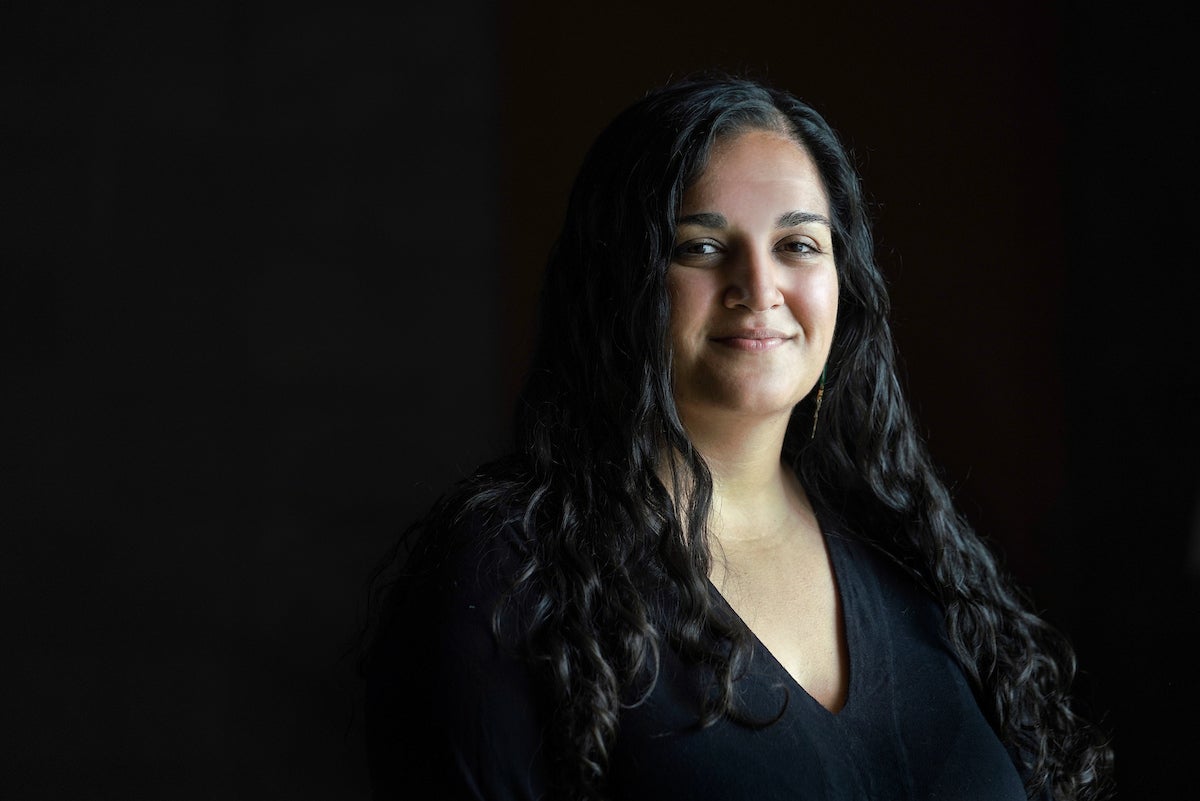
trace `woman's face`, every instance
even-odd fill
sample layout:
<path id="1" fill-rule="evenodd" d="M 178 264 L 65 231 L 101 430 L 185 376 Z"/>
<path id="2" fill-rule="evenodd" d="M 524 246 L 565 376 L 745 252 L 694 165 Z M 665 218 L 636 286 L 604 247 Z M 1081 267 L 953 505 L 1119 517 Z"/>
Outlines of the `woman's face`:
<path id="1" fill-rule="evenodd" d="M 837 313 L 838 285 L 828 200 L 818 169 L 804 148 L 774 131 L 748 131 L 717 143 L 703 172 L 684 194 L 674 253 L 667 278 L 671 307 L 670 340 L 673 354 L 675 399 L 685 423 L 721 419 L 714 415 L 784 416 L 814 388 L 830 350 Z"/>

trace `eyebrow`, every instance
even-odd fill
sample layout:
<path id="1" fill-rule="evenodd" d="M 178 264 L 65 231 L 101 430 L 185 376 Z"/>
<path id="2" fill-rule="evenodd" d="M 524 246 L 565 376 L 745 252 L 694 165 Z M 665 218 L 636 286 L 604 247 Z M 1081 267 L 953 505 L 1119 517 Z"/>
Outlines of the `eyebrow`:
<path id="1" fill-rule="evenodd" d="M 817 223 L 832 228 L 829 218 L 817 213 L 804 211 L 791 211 L 783 214 L 776 220 L 776 227 L 781 228 L 794 227 L 809 223 Z M 703 212 L 680 217 L 676 224 L 681 226 L 689 224 L 707 228 L 720 229 L 728 227 L 728 221 L 722 214 L 711 212 Z"/>

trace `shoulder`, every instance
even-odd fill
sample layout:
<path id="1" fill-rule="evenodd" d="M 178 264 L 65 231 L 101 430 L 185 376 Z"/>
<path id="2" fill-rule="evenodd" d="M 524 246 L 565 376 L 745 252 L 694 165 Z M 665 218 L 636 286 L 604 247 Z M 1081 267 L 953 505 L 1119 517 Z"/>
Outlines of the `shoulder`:
<path id="1" fill-rule="evenodd" d="M 405 532 L 390 568 L 391 579 L 384 611 L 385 618 L 419 615 L 422 620 L 469 614 L 484 604 L 490 608 L 507 591 L 529 550 L 523 535 L 523 506 L 517 489 L 519 482 L 510 475 L 497 476 L 490 465 L 484 465 L 475 475 L 456 486 Z"/>
<path id="2" fill-rule="evenodd" d="M 465 509 L 428 518 L 415 535 L 407 553 L 397 560 L 394 580 L 381 616 L 377 653 L 381 670 L 396 659 L 396 649 L 405 651 L 404 664 L 412 664 L 417 645 L 413 639 L 419 636 L 420 654 L 431 659 L 452 658 L 468 650 L 493 651 L 492 614 L 507 597 L 521 568 L 526 550 L 517 526 L 500 509 Z"/>
<path id="3" fill-rule="evenodd" d="M 831 534 L 827 538 L 843 602 L 855 604 L 870 611 L 868 616 L 904 624 L 905 629 L 944 649 L 947 645 L 944 624 L 944 608 L 926 582 L 913 570 L 905 566 L 880 546 L 851 535 Z"/>
<path id="4" fill-rule="evenodd" d="M 524 798 L 542 782 L 539 765 L 546 705 L 533 672 L 520 656 L 519 606 L 508 595 L 523 562 L 525 550 L 519 528 L 500 507 L 446 515 L 422 532 L 392 594 L 367 671 L 366 724 L 368 758 L 376 799 L 401 796 L 403 786 L 436 788 L 443 798 L 456 798 L 488 787 L 487 798 Z"/>

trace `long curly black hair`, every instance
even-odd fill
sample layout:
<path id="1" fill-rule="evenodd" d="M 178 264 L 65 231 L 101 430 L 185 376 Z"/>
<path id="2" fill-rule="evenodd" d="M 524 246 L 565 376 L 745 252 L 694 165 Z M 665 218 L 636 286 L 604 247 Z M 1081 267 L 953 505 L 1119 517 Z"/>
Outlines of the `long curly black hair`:
<path id="1" fill-rule="evenodd" d="M 733 686 L 752 649 L 749 630 L 713 602 L 708 579 L 711 559 L 707 529 L 712 493 L 711 474 L 683 428 L 673 397 L 666 278 L 683 191 L 702 169 L 716 140 L 756 128 L 784 133 L 804 147 L 817 165 L 828 193 L 839 284 L 839 306 L 819 423 L 812 438 L 813 396 L 796 406 L 783 451 L 821 516 L 857 532 L 913 575 L 945 609 L 945 631 L 993 728 L 1023 765 L 1030 798 L 1050 787 L 1058 801 L 1104 799 L 1110 795 L 1112 755 L 1103 732 L 1072 710 L 1075 657 L 1067 639 L 1035 615 L 989 549 L 956 509 L 917 431 L 898 376 L 885 281 L 876 264 L 869 220 L 855 165 L 835 132 L 816 110 L 787 92 L 744 78 L 705 73 L 656 88 L 617 116 L 593 143 L 574 182 L 563 226 L 546 266 L 535 357 L 517 407 L 513 455 L 482 467 L 408 530 L 408 545 L 469 509 L 509 509 L 494 518 L 522 532 L 526 548 L 514 591 L 526 599 L 524 652 L 554 690 L 558 781 L 570 798 L 603 799 L 606 768 L 623 707 L 647 692 L 664 646 L 711 668 L 716 684 L 699 726 L 737 713 Z M 664 452 L 677 455 L 665 484 L 660 469 Z"/>

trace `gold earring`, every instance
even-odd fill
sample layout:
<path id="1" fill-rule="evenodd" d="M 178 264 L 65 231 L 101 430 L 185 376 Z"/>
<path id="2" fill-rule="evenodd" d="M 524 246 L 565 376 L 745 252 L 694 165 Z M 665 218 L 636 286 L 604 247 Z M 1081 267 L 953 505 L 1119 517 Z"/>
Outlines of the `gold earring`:
<path id="1" fill-rule="evenodd" d="M 813 423 L 810 435 L 810 440 L 815 437 L 818 416 L 823 396 L 826 378 L 826 368 L 823 366 L 816 397 L 813 418 Z"/>

